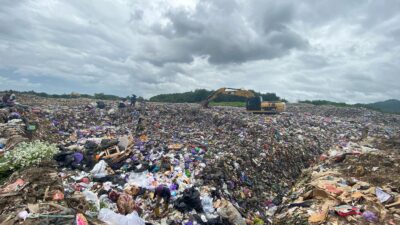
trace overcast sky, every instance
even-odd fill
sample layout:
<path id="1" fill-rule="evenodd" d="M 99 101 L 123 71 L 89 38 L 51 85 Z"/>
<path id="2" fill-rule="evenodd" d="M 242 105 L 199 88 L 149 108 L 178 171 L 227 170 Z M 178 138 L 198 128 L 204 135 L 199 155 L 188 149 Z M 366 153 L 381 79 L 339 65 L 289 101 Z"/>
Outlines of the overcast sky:
<path id="1" fill-rule="evenodd" d="M 214 89 L 221 87 L 247 88 L 263 92 L 273 92 L 291 101 L 310 99 L 324 99 L 348 102 L 371 102 L 393 98 L 400 99 L 400 0 L 309 0 L 305 1 L 267 0 L 153 0 L 149 1 L 135 0 L 0 0 L 0 89 L 33 90 L 54 93 L 68 93 L 73 92 L 90 93 L 101 92 L 123 96 L 133 93 L 147 97 L 162 93 L 182 92 L 201 88 Z"/>

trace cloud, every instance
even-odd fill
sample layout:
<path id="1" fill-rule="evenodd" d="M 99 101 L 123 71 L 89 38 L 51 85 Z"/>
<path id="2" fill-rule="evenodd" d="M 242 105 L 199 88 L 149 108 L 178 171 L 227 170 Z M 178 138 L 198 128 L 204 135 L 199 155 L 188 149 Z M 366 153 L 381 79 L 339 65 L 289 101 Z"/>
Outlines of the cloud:
<path id="1" fill-rule="evenodd" d="M 302 2 L 291 0 L 179 0 L 129 1 L 121 0 L 111 1 L 79 0 L 63 1 L 46 0 L 28 1 L 1 0 L 0 12 L 0 89 L 13 89 L 47 91 L 53 93 L 67 93 L 74 91 L 85 93 L 105 92 L 123 96 L 133 93 L 147 97 L 157 94 L 186 91 L 201 88 L 215 89 L 222 86 L 247 88 L 267 92 L 273 92 L 292 101 L 304 99 L 324 99 L 348 102 L 368 102 L 391 98 L 400 98 L 399 72 L 400 40 L 400 3 L 395 0 L 357 2 L 341 0 L 333 2 L 326 0 L 314 0 Z"/>
<path id="2" fill-rule="evenodd" d="M 285 3 L 276 3 L 272 1 L 260 1 L 249 9 L 246 9 L 247 2 L 223 1 L 200 1 L 194 11 L 177 10 L 173 9 L 168 11 L 166 14 L 169 23 L 158 31 L 160 35 L 166 37 L 167 42 L 172 43 L 174 49 L 187 56 L 181 58 L 186 61 L 194 56 L 208 56 L 208 61 L 212 64 L 243 63 L 249 61 L 264 59 L 271 59 L 288 54 L 291 49 L 305 49 L 308 42 L 287 26 L 292 20 L 293 5 L 289 5 Z M 265 9 L 255 13 L 258 7 Z M 174 52 L 166 48 L 167 53 Z"/>

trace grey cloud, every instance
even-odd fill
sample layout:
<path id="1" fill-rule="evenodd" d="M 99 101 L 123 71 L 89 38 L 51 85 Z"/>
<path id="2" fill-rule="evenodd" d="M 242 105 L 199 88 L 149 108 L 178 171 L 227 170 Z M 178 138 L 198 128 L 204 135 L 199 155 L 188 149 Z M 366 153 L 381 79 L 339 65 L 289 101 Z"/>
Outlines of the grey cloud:
<path id="1" fill-rule="evenodd" d="M 290 23 L 293 18 L 294 12 L 294 5 L 290 3 L 289 5 L 287 1 L 278 2 L 274 1 L 276 2 L 271 2 L 270 1 L 268 5 L 261 5 L 262 13 L 260 16 L 262 17 L 261 21 L 265 32 L 268 33 L 272 30 L 283 30 L 287 29 L 286 26 L 287 23 Z"/>
<path id="2" fill-rule="evenodd" d="M 301 60 L 303 62 L 305 66 L 309 66 L 311 69 L 318 68 L 322 68 L 329 65 L 329 62 L 323 57 L 319 55 L 311 54 L 305 54 L 300 56 L 299 55 L 299 60 Z"/>
<path id="3" fill-rule="evenodd" d="M 161 0 L 128 2 L 123 0 L 107 1 L 81 0 L 61 1 L 40 0 L 24 1 L 0 0 L 0 89 L 33 89 L 58 93 L 74 91 L 85 93 L 101 92 L 125 95 L 132 93 L 149 97 L 155 94 L 185 91 L 201 88 L 215 89 L 223 86 L 240 87 L 276 93 L 290 100 L 305 99 L 324 99 L 351 102 L 364 102 L 381 100 L 385 98 L 400 98 L 399 74 L 400 40 L 400 6 L 397 0 L 370 1 L 326 0 L 297 1 L 291 0 L 205 0 L 197 1 L 185 0 L 185 8 Z"/>
<path id="4" fill-rule="evenodd" d="M 136 20 L 142 20 L 143 18 L 143 11 L 139 9 L 135 10 L 134 11 L 134 12 L 130 14 L 130 17 L 129 22 L 132 22 Z"/>
<path id="5" fill-rule="evenodd" d="M 203 32 L 208 32 L 203 30 L 207 27 L 199 21 L 193 18 L 184 11 L 180 11 L 174 12 L 176 11 L 173 12 L 169 12 L 165 15 L 171 20 L 172 24 L 172 27 L 167 27 L 165 30 L 171 31 L 168 36 L 170 38 L 174 38 L 174 36 L 181 37 L 183 37 L 187 35 L 194 34 L 192 35 L 200 34 Z"/>
<path id="6" fill-rule="evenodd" d="M 180 43 L 174 49 L 184 48 L 183 53 L 189 56 L 208 56 L 210 63 L 214 64 L 237 63 L 242 63 L 248 61 L 264 59 L 270 59 L 283 56 L 293 49 L 303 49 L 307 47 L 308 42 L 285 25 L 290 22 L 292 18 L 293 6 L 286 4 L 281 5 L 273 3 L 274 7 L 268 7 L 267 4 L 261 2 L 254 2 L 266 9 L 256 15 L 251 12 L 245 12 L 239 4 L 235 1 L 201 1 L 197 6 L 195 12 L 179 11 L 169 11 L 166 15 L 171 23 L 162 29 L 159 26 L 157 30 L 169 40 Z"/>

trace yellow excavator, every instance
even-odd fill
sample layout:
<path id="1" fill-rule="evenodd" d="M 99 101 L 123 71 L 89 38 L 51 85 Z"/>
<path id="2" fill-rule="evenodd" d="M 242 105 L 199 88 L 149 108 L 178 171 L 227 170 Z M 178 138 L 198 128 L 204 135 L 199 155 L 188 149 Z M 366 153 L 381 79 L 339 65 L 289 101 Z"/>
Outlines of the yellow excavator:
<path id="1" fill-rule="evenodd" d="M 207 108 L 209 107 L 209 103 L 216 98 L 221 95 L 231 95 L 243 97 L 247 98 L 246 105 L 246 109 L 248 112 L 259 113 L 267 113 L 272 114 L 284 112 L 286 108 L 286 103 L 279 101 L 263 101 L 262 96 L 256 96 L 254 92 L 252 91 L 240 89 L 232 88 L 220 88 L 214 92 L 203 101 L 201 103 L 202 107 Z"/>

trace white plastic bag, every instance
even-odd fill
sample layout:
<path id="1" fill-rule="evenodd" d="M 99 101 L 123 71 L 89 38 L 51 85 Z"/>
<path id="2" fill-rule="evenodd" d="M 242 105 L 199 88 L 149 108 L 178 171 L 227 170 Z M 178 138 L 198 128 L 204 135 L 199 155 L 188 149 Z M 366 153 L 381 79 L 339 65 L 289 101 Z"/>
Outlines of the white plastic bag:
<path id="1" fill-rule="evenodd" d="M 152 178 L 149 177 L 147 171 L 143 171 L 145 172 L 137 173 L 133 172 L 129 174 L 127 185 L 132 185 L 145 188 L 151 187 Z"/>
<path id="2" fill-rule="evenodd" d="M 125 216 L 117 213 L 109 209 L 105 208 L 102 208 L 104 209 L 101 209 L 98 215 L 98 219 L 110 225 L 145 225 L 145 221 L 143 219 L 139 217 L 136 211 L 133 212 Z"/>
<path id="3" fill-rule="evenodd" d="M 91 172 L 95 178 L 101 178 L 107 176 L 108 174 L 106 170 L 106 169 L 108 165 L 104 160 L 102 160 L 98 162 L 91 171 Z"/>
<path id="4" fill-rule="evenodd" d="M 203 196 L 201 199 L 201 202 L 204 212 L 207 213 L 211 214 L 214 213 L 215 210 L 213 206 L 213 201 L 211 197 L 207 196 Z"/>
<path id="5" fill-rule="evenodd" d="M 85 200 L 91 204 L 96 207 L 97 211 L 100 210 L 100 202 L 96 194 L 90 191 L 83 191 L 85 192 L 81 192 L 84 194 L 85 198 Z"/>
<path id="6" fill-rule="evenodd" d="M 123 150 L 125 150 L 128 146 L 130 143 L 129 136 L 126 135 L 121 137 L 118 140 L 118 147 Z"/>

